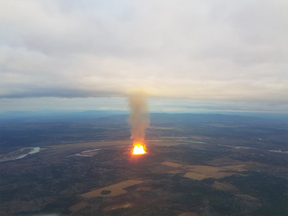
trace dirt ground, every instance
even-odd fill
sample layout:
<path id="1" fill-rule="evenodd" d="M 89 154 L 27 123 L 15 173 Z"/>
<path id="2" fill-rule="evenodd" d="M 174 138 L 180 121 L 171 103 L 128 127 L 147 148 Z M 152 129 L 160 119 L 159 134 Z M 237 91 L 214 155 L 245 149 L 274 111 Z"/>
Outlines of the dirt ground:
<path id="1" fill-rule="evenodd" d="M 183 176 L 189 178 L 196 180 L 202 180 L 206 178 L 217 178 L 215 179 L 221 178 L 235 174 L 238 172 L 245 171 L 244 166 L 246 165 L 244 164 L 239 164 L 237 165 L 233 165 L 217 167 L 208 166 L 200 165 L 194 165 L 186 166 L 189 168 L 189 172 L 188 172 Z"/>
<path id="2" fill-rule="evenodd" d="M 69 208 L 70 211 L 74 212 L 86 207 L 87 206 L 90 204 L 84 201 L 80 201 L 82 202 L 77 203 Z"/>
<path id="3" fill-rule="evenodd" d="M 128 203 L 123 204 L 111 205 L 110 205 L 104 208 L 103 211 L 109 211 L 121 208 L 128 208 L 132 206 L 132 204 Z"/>
<path id="4" fill-rule="evenodd" d="M 142 182 L 144 181 L 134 180 L 128 180 L 126 181 L 125 181 L 115 184 L 109 186 L 94 190 L 91 191 L 81 195 L 81 196 L 86 198 L 97 197 L 111 197 L 116 196 L 127 192 L 123 189 L 137 184 L 143 183 Z M 108 194 L 101 194 L 101 190 L 102 192 L 104 190 L 109 190 L 112 192 Z"/>
<path id="5" fill-rule="evenodd" d="M 250 200 L 258 200 L 258 198 L 252 196 L 247 194 L 236 194 L 236 196 Z"/>
<path id="6" fill-rule="evenodd" d="M 214 188 L 219 190 L 230 191 L 235 191 L 238 189 L 233 185 L 228 183 L 215 181 L 212 186 Z"/>
<path id="7" fill-rule="evenodd" d="M 179 168 L 179 172 L 182 171 L 187 171 L 184 175 L 184 177 L 190 178 L 196 180 L 202 180 L 206 178 L 217 178 L 215 179 L 222 178 L 228 176 L 230 176 L 239 172 L 246 171 L 245 166 L 247 165 L 245 164 L 236 164 L 223 166 L 213 167 L 215 166 L 199 165 L 183 165 L 176 163 L 165 161 L 167 162 L 162 162 L 163 165 L 167 165 L 167 166 L 175 168 Z M 225 186 L 216 183 L 216 187 L 220 187 L 223 189 Z M 171 170 L 170 170 L 166 172 L 171 172 Z M 178 173 L 176 172 L 174 170 L 174 173 Z"/>
<path id="8" fill-rule="evenodd" d="M 177 163 L 169 162 L 162 162 L 163 165 L 165 165 L 173 167 L 181 167 L 182 165 Z"/>

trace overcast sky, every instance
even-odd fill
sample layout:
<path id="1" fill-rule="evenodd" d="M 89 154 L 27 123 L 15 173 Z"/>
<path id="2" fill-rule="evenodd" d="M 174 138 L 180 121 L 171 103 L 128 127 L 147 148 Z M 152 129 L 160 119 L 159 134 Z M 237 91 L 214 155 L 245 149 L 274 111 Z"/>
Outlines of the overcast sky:
<path id="1" fill-rule="evenodd" d="M 0 0 L 0 111 L 11 110 L 72 109 L 127 109 L 125 94 L 140 89 L 145 90 L 151 97 L 150 106 L 162 110 L 199 109 L 222 110 L 288 112 L 288 1 L 266 0 L 231 0 L 223 1 L 217 0 L 163 1 L 111 1 L 33 0 Z"/>

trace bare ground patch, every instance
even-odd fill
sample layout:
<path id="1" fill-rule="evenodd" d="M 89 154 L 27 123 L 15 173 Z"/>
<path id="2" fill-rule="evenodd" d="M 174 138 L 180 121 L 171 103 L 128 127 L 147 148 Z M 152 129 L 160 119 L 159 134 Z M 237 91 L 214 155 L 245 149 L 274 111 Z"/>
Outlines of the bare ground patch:
<path id="1" fill-rule="evenodd" d="M 141 183 L 144 181 L 136 180 L 129 180 L 105 187 L 99 189 L 93 190 L 89 192 L 82 194 L 81 196 L 86 198 L 97 197 L 108 197 L 117 196 L 127 192 L 123 189 Z M 109 193 L 100 193 L 103 191 L 112 191 Z"/>
<path id="2" fill-rule="evenodd" d="M 233 174 L 237 174 L 241 175 L 240 171 L 241 172 L 246 171 L 245 166 L 246 168 L 246 164 L 242 163 L 243 164 L 236 164 L 230 161 L 229 160 L 229 165 L 223 166 L 218 166 L 196 165 L 184 165 L 177 163 L 171 162 L 165 161 L 167 162 L 162 162 L 161 164 L 175 169 L 171 170 L 164 170 L 164 172 L 173 174 L 178 173 L 185 172 L 184 177 L 190 178 L 196 180 L 202 180 L 208 178 L 215 178 L 217 179 L 233 175 Z M 220 185 L 216 183 L 217 184 L 215 187 L 219 186 L 220 188 Z M 224 164 L 227 164 L 227 160 L 226 163 Z M 224 185 L 222 188 L 223 189 Z"/>
<path id="3" fill-rule="evenodd" d="M 178 170 L 176 169 L 174 170 L 167 171 L 167 173 L 174 174 L 182 173 L 186 171 L 184 171 L 179 169 Z"/>
<path id="4" fill-rule="evenodd" d="M 196 180 L 202 180 L 206 178 L 215 178 L 217 179 L 222 178 L 228 176 L 230 176 L 239 172 L 245 171 L 247 169 L 244 169 L 245 164 L 240 164 L 236 165 L 230 165 L 226 166 L 216 167 L 201 165 L 190 165 L 186 167 L 190 170 L 183 176 L 189 178 Z"/>
<path id="5" fill-rule="evenodd" d="M 103 211 L 108 211 L 115 210 L 121 208 L 128 208 L 132 206 L 132 204 L 128 203 L 123 203 L 125 204 L 110 205 L 104 208 Z"/>
<path id="6" fill-rule="evenodd" d="M 215 181 L 212 186 L 214 188 L 219 190 L 230 191 L 236 191 L 237 189 L 235 186 L 229 183 Z"/>
<path id="7" fill-rule="evenodd" d="M 250 200 L 257 200 L 259 199 L 255 197 L 247 194 L 236 194 L 237 197 L 239 197 Z"/>
<path id="8" fill-rule="evenodd" d="M 182 165 L 177 163 L 169 162 L 163 162 L 160 164 L 166 165 L 172 167 L 181 167 Z"/>
<path id="9" fill-rule="evenodd" d="M 89 203 L 84 201 L 80 201 L 82 202 L 79 202 L 69 208 L 70 211 L 75 212 L 79 210 L 84 208 L 89 205 Z"/>

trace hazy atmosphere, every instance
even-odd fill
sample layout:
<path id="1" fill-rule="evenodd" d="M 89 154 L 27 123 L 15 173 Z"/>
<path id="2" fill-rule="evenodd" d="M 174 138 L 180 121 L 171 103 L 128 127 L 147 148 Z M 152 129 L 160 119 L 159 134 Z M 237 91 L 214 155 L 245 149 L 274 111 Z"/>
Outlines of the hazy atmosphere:
<path id="1" fill-rule="evenodd" d="M 288 112 L 288 76 L 287 69 L 288 37 L 287 1 L 165 1 L 24 1 L 0 0 L 0 13 L 1 36 L 0 45 L 0 111 L 16 110 L 73 109 L 99 109 L 116 110 L 127 109 L 126 94 L 139 89 L 146 91 L 150 99 L 151 111 L 217 110 L 277 112 Z"/>
<path id="2" fill-rule="evenodd" d="M 0 0 L 0 216 L 288 216 L 288 14 L 288 0 Z"/>

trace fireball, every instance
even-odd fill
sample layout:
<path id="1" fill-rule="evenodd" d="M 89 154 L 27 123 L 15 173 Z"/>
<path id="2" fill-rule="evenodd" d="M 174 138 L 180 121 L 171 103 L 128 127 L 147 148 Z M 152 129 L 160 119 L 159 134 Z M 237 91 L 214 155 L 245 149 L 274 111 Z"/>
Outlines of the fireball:
<path id="1" fill-rule="evenodd" d="M 146 154 L 147 152 L 146 153 L 146 149 L 145 145 L 138 143 L 136 144 L 134 144 L 132 153 L 133 155 L 137 155 Z"/>

